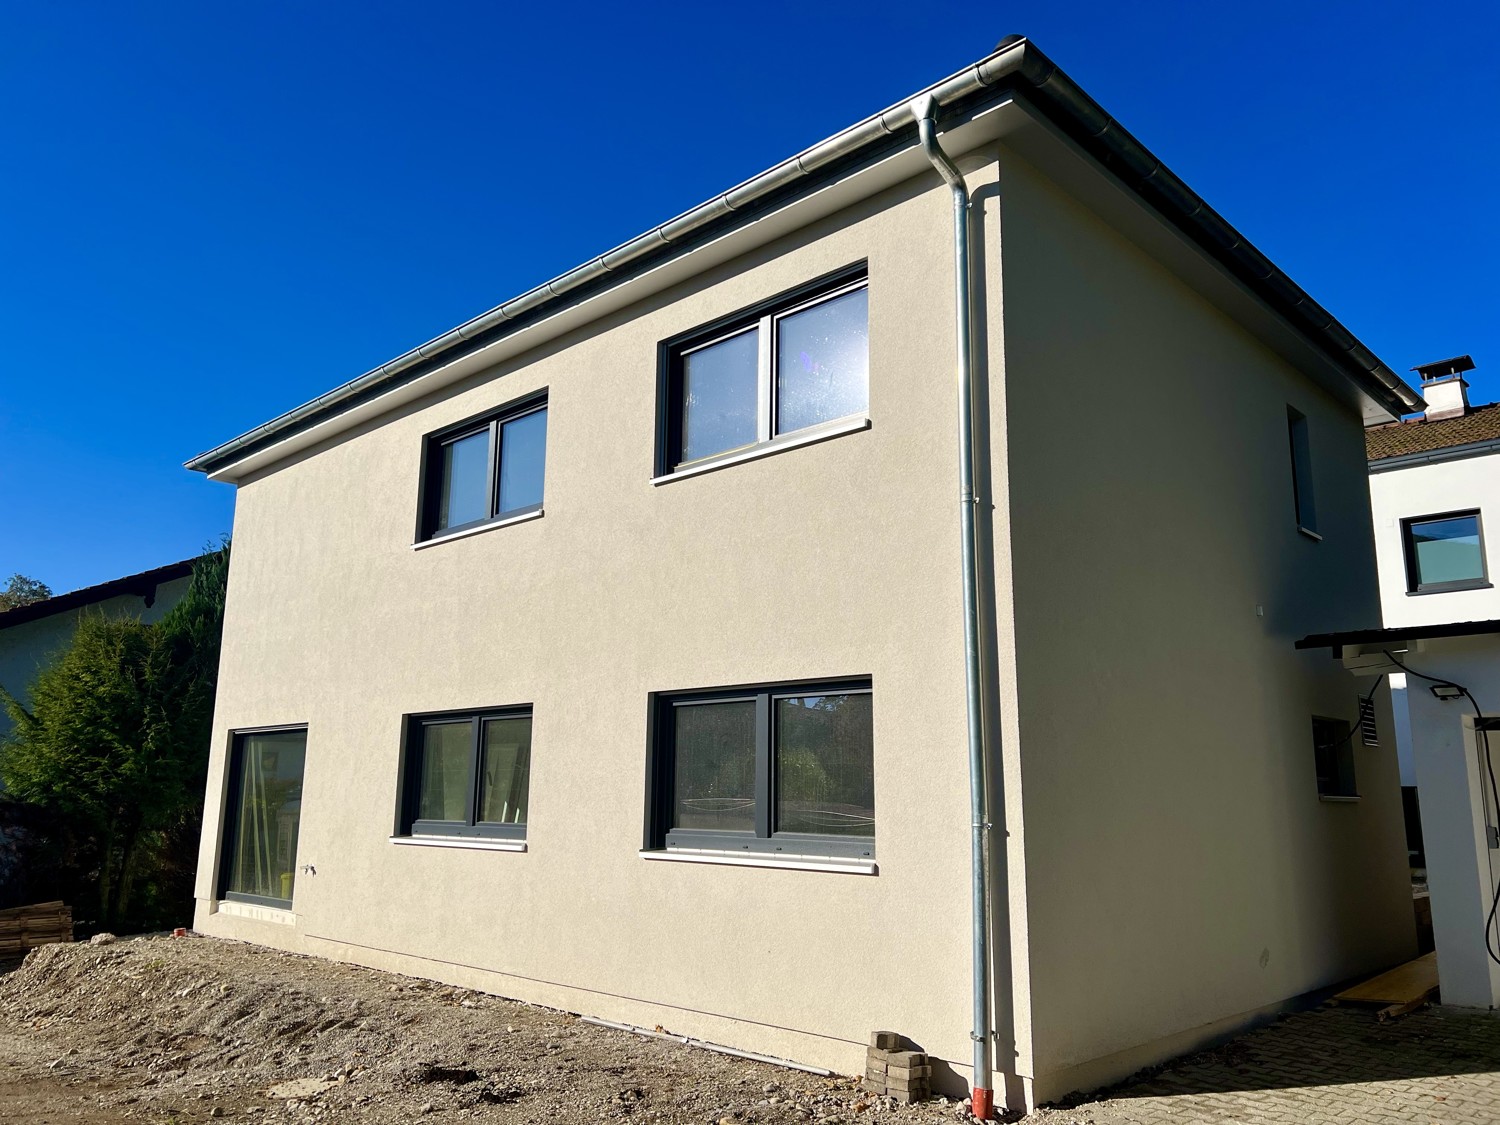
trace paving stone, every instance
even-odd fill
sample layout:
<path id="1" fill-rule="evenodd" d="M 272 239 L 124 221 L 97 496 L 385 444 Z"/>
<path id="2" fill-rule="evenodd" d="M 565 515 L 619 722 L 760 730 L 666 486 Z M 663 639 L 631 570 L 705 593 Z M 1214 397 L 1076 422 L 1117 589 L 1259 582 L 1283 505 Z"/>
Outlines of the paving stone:
<path id="1" fill-rule="evenodd" d="M 1068 1111 L 1094 1125 L 1181 1125 L 1186 1122 L 1234 1121 L 1237 1125 L 1306 1125 L 1311 1122 L 1359 1125 L 1492 1125 L 1500 1121 L 1500 1014 L 1431 1007 L 1381 1025 L 1372 1013 L 1350 1008 L 1329 1007 L 1299 1014 L 1241 1037 L 1213 1051 L 1178 1062 L 1148 1078 L 1110 1090 Z"/>

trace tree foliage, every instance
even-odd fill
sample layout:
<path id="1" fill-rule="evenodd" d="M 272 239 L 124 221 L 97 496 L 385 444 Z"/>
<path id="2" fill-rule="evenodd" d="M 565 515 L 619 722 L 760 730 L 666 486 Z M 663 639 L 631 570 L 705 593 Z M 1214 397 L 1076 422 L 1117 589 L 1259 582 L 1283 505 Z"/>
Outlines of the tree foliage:
<path id="1" fill-rule="evenodd" d="M 145 927 L 166 924 L 187 908 L 204 789 L 228 561 L 228 544 L 197 559 L 185 597 L 157 623 L 93 613 L 81 617 L 71 644 L 32 684 L 30 709 L 6 693 L 4 703 L 16 726 L 0 748 L 0 776 L 10 797 L 56 813 L 87 846 L 86 882 L 94 893 L 98 924 L 106 928 Z"/>
<path id="2" fill-rule="evenodd" d="M 17 573 L 12 575 L 4 588 L 0 590 L 0 612 L 20 607 L 51 598 L 53 594 L 51 589 L 44 583 Z"/>

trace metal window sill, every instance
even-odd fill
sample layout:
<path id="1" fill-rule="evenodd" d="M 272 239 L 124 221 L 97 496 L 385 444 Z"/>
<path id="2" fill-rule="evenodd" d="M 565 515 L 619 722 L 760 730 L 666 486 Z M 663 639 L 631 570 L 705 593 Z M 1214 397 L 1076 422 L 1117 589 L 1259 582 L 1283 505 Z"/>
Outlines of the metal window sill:
<path id="1" fill-rule="evenodd" d="M 396 845 L 409 846 L 455 848 L 474 850 L 516 852 L 525 852 L 529 849 L 525 840 L 499 839 L 489 839 L 477 837 L 396 836 L 390 836 L 389 842 Z"/>
<path id="2" fill-rule="evenodd" d="M 1319 801 L 1327 803 L 1358 803 L 1362 798 L 1358 795 L 1331 795 L 1319 794 Z"/>
<path id="3" fill-rule="evenodd" d="M 679 848 L 667 850 L 640 850 L 637 855 L 646 860 L 713 864 L 867 875 L 878 875 L 878 865 L 872 860 L 851 860 L 838 857 L 778 854 Z"/>
<path id="4" fill-rule="evenodd" d="M 222 898 L 216 904 L 214 913 L 234 917 L 285 925 L 295 925 L 297 916 L 292 910 L 256 905 Z"/>
<path id="5" fill-rule="evenodd" d="M 1324 537 L 1316 531 L 1299 524 L 1297 528 L 1298 532 L 1307 537 L 1311 538 L 1312 540 L 1322 542 Z"/>
<path id="6" fill-rule="evenodd" d="M 1406 591 L 1406 596 L 1421 596 L 1477 590 L 1492 589 L 1494 585 L 1487 581 L 1479 581 L 1422 589 L 1410 590 Z"/>
<path id="7" fill-rule="evenodd" d="M 413 543 L 410 548 L 415 551 L 464 538 L 500 528 L 517 524 L 540 518 L 544 515 L 544 509 L 539 509 L 497 519 L 458 531 L 440 535 Z"/>
<path id="8" fill-rule="evenodd" d="M 847 434 L 870 429 L 871 423 L 868 416 L 853 416 L 801 430 L 744 448 L 701 460 L 652 478 L 651 483 L 658 486 L 676 480 L 694 476 L 748 461 L 772 455 L 789 449 L 802 447 Z"/>

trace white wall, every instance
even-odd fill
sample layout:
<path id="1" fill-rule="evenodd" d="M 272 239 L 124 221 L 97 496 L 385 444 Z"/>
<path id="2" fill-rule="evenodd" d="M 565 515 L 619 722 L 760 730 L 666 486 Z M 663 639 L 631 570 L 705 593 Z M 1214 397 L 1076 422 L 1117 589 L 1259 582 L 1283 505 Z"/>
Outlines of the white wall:
<path id="1" fill-rule="evenodd" d="M 1482 761 L 1474 735 L 1472 708 L 1465 699 L 1442 701 L 1433 696 L 1428 683 L 1411 675 L 1406 694 L 1411 717 L 1415 772 L 1422 822 L 1443 1003 L 1477 1007 L 1500 1007 L 1500 969 L 1485 952 L 1484 930 L 1500 866 L 1500 854 L 1489 848 L 1484 833 L 1487 776 L 1481 772 Z M 1412 670 L 1465 685 L 1488 714 L 1500 714 L 1500 636 L 1492 635 L 1417 642 L 1395 657 Z M 1500 735 L 1493 735 L 1496 770 L 1500 772 Z M 1489 822 L 1497 823 L 1493 810 Z"/>
<path id="2" fill-rule="evenodd" d="M 1480 509 L 1483 548 L 1492 578 L 1500 561 L 1500 456 L 1491 455 L 1370 473 L 1369 484 L 1384 623 L 1386 627 L 1484 620 L 1500 618 L 1500 588 L 1408 594 L 1401 525 L 1403 519 L 1471 509 Z"/>

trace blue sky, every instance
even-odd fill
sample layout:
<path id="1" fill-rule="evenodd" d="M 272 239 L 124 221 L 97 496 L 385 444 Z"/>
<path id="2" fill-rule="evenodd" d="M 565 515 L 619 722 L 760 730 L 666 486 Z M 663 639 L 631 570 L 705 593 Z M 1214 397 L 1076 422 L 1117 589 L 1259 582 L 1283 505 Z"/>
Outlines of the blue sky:
<path id="1" fill-rule="evenodd" d="M 1005 33 L 1023 32 L 1395 369 L 1467 351 L 1476 357 L 1475 401 L 1500 398 L 1496 263 L 1500 253 L 1499 69 L 1489 54 L 1500 27 L 1493 3 L 995 3 L 760 3 L 752 6 L 426 3 L 98 3 L 8 5 L 0 30 L 0 524 L 0 580 L 19 570 L 64 591 L 189 556 L 230 529 L 234 491 L 181 469 L 181 462 L 604 250 L 987 53 Z"/>

